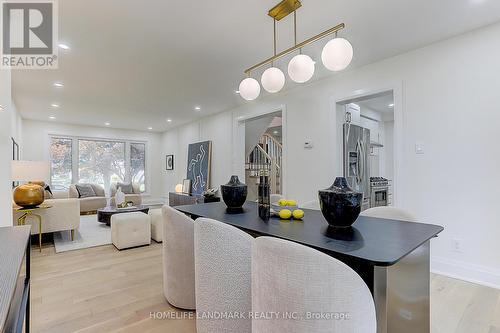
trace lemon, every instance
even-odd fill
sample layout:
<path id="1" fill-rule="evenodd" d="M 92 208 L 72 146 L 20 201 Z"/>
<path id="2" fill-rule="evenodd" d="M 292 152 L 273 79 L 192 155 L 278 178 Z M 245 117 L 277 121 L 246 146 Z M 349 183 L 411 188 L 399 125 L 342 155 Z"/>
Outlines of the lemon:
<path id="1" fill-rule="evenodd" d="M 284 209 L 279 212 L 279 215 L 282 220 L 283 219 L 290 219 L 292 215 L 292 212 L 291 211 L 287 209 Z"/>
<path id="2" fill-rule="evenodd" d="M 287 202 L 287 206 L 293 207 L 297 206 L 297 201 L 295 200 L 288 200 Z"/>
<path id="3" fill-rule="evenodd" d="M 300 220 L 301 219 L 304 217 L 304 211 L 300 209 L 297 209 L 293 211 L 293 218 L 296 219 Z"/>
<path id="4" fill-rule="evenodd" d="M 284 199 L 280 199 L 278 202 L 279 206 L 286 206 L 288 201 Z"/>

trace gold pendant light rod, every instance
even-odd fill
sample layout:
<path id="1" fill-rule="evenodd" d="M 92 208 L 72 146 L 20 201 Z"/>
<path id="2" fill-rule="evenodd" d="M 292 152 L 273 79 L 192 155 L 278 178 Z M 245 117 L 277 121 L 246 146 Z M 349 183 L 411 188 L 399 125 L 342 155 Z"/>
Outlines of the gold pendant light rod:
<path id="1" fill-rule="evenodd" d="M 325 37 L 335 33 L 345 28 L 345 23 L 341 23 L 336 26 L 329 29 L 300 43 L 281 52 L 253 66 L 249 68 L 244 71 L 245 74 L 249 75 L 252 71 L 283 57 L 307 45 L 315 42 Z"/>

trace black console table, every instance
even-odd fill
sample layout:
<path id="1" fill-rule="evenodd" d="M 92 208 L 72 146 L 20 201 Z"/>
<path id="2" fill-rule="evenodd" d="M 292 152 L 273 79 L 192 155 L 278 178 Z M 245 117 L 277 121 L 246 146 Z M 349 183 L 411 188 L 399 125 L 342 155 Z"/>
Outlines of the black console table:
<path id="1" fill-rule="evenodd" d="M 176 206 L 196 204 L 216 202 L 220 202 L 220 197 L 205 197 L 202 195 L 193 195 L 173 192 L 169 192 L 169 206 L 173 207 Z"/>
<path id="2" fill-rule="evenodd" d="M 23 332 L 23 320 L 25 324 L 24 332 L 29 333 L 30 329 L 30 235 L 31 226 L 18 226 L 14 227 L 4 227 L 0 228 L 0 333 L 19 333 Z"/>

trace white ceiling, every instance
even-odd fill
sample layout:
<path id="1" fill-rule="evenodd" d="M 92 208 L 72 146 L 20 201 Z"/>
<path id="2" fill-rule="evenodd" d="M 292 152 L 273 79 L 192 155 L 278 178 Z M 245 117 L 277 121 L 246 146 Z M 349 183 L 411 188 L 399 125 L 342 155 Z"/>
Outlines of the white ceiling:
<path id="1" fill-rule="evenodd" d="M 393 92 L 389 90 L 389 92 L 377 95 L 373 97 L 364 98 L 355 102 L 362 107 L 366 107 L 367 108 L 384 114 L 389 113 L 395 112 L 393 107 L 394 101 Z"/>
<path id="2" fill-rule="evenodd" d="M 268 57 L 272 52 L 272 21 L 265 13 L 279 0 L 242 1 L 238 0 L 197 1 L 193 0 L 64 0 L 59 2 L 59 38 L 71 46 L 70 52 L 61 51 L 58 70 L 16 71 L 13 75 L 13 97 L 23 117 L 29 119 L 48 120 L 51 115 L 61 122 L 101 126 L 110 121 L 111 127 L 144 130 L 151 126 L 158 131 L 245 103 L 235 92 L 246 68 Z M 357 0 L 303 0 L 303 6 L 298 12 L 298 37 L 300 41 L 344 21 L 347 27 L 341 35 L 349 39 L 354 46 L 355 54 L 351 69 L 450 37 L 500 20 L 500 0 Z M 288 47 L 292 44 L 292 19 L 288 17 L 278 23 L 278 50 Z M 318 61 L 316 79 L 332 74 L 323 70 L 319 55 L 326 40 L 303 51 Z M 64 82 L 65 88 L 55 88 L 51 85 L 56 81 Z M 51 109 L 50 104 L 55 102 L 62 106 L 58 109 Z M 288 79 L 285 89 L 295 86 Z M 284 69 L 287 63 L 286 59 L 278 64 Z M 196 105 L 201 106 L 201 112 L 193 110 Z M 167 117 L 173 120 L 169 125 L 166 121 Z"/>

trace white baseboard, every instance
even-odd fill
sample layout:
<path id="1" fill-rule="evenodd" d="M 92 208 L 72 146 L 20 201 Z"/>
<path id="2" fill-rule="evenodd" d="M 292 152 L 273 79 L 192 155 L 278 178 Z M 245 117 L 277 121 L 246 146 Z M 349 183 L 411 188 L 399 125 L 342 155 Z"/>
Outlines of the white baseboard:
<path id="1" fill-rule="evenodd" d="M 478 284 L 497 289 L 500 289 L 500 270 L 492 269 L 487 267 L 439 257 L 433 257 L 431 263 L 431 272 L 449 277 L 458 279 L 473 283 Z"/>

